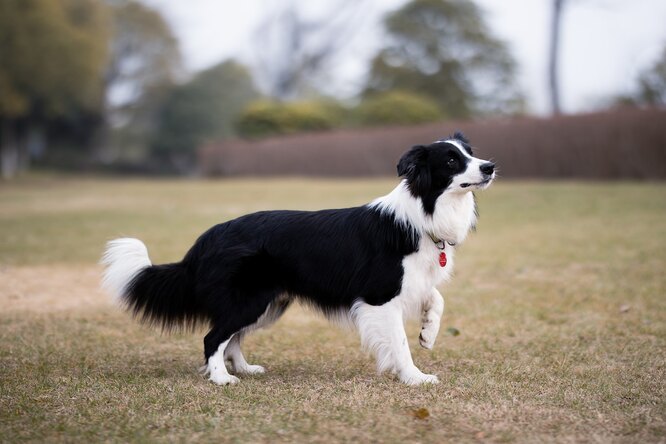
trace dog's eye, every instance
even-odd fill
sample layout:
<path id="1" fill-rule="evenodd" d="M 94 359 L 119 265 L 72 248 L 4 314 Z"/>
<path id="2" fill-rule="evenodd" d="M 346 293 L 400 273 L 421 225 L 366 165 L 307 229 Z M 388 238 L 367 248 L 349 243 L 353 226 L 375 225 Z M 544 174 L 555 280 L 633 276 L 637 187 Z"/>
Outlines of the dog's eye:
<path id="1" fill-rule="evenodd" d="M 453 168 L 457 166 L 457 160 L 453 158 L 452 158 L 448 160 L 447 165 L 449 167 Z"/>

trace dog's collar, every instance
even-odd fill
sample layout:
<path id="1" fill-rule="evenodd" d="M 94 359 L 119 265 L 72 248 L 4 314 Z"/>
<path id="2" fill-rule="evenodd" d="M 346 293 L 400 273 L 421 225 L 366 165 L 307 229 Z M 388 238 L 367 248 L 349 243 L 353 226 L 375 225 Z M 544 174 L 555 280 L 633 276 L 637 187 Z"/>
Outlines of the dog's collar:
<path id="1" fill-rule="evenodd" d="M 427 233 L 430 238 L 437 247 L 438 249 L 443 250 L 444 250 L 445 246 L 445 244 L 449 244 L 451 246 L 456 246 L 456 242 L 446 241 L 442 240 L 433 235 L 433 234 L 429 232 Z"/>

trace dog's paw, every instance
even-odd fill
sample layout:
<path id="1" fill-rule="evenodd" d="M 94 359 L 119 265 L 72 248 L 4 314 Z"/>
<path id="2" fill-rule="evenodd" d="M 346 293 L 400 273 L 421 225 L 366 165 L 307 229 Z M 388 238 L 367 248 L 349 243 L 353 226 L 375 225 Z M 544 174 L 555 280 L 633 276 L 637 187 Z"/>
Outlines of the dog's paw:
<path id="1" fill-rule="evenodd" d="M 435 343 L 439 330 L 439 323 L 430 321 L 431 322 L 424 322 L 419 336 L 419 342 L 422 347 L 431 350 Z"/>
<path id="2" fill-rule="evenodd" d="M 423 373 L 418 370 L 414 371 L 410 371 L 409 373 L 404 373 L 400 375 L 400 381 L 406 384 L 409 385 L 435 384 L 439 384 L 439 379 L 436 375 L 426 374 Z"/>
<path id="3" fill-rule="evenodd" d="M 230 385 L 239 383 L 240 379 L 235 376 L 227 374 L 223 374 L 221 373 L 217 374 L 211 373 L 209 380 L 218 385 Z"/>
<path id="4" fill-rule="evenodd" d="M 235 368 L 235 372 L 239 374 L 247 374 L 251 375 L 256 374 L 262 374 L 266 372 L 266 370 L 263 366 L 257 365 L 251 365 L 249 364 L 243 367 Z"/>
<path id="5" fill-rule="evenodd" d="M 426 331 L 426 329 L 423 329 L 420 334 L 419 337 L 419 342 L 422 347 L 426 349 L 431 350 L 433 347 L 436 339 L 436 335 L 431 335 L 431 332 Z"/>

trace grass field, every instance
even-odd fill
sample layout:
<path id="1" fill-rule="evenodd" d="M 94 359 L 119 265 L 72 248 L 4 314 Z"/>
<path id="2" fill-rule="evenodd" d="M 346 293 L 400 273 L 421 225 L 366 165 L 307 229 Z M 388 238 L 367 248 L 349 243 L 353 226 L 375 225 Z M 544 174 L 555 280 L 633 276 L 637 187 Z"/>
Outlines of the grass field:
<path id="1" fill-rule="evenodd" d="M 513 441 L 548 442 L 665 442 L 666 436 L 666 184 L 500 182 L 479 196 L 481 217 L 478 230 L 459 250 L 453 283 L 441 289 L 447 302 L 440 338 L 432 352 L 418 348 L 418 325 L 407 325 L 415 362 L 424 372 L 439 374 L 441 385 L 408 388 L 387 376 L 376 376 L 373 360 L 360 350 L 357 334 L 333 326 L 300 308 L 291 309 L 277 325 L 247 338 L 245 349 L 249 361 L 267 366 L 267 375 L 243 378 L 239 386 L 217 387 L 196 372 L 202 361 L 202 332 L 167 336 L 138 324 L 114 307 L 98 289 L 100 268 L 95 264 L 106 240 L 126 234 L 145 240 L 154 262 L 177 261 L 200 233 L 213 224 L 254 210 L 276 208 L 310 209 L 356 205 L 389 191 L 395 180 L 326 181 L 322 180 L 132 181 L 35 177 L 0 187 L 0 441 L 84 441 L 319 442 L 342 441 L 375 442 Z M 461 331 L 457 337 L 445 332 L 450 326 Z"/>

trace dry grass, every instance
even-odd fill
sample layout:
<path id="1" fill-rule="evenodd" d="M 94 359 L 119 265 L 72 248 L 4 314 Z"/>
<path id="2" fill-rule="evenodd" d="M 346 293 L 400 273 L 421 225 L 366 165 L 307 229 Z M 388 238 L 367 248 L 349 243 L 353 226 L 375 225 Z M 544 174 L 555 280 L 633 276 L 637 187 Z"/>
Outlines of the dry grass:
<path id="1" fill-rule="evenodd" d="M 216 387 L 195 372 L 202 360 L 201 334 L 163 335 L 139 325 L 113 307 L 99 291 L 96 261 L 105 240 L 122 234 L 145 238 L 155 262 L 177 259 L 201 231 L 212 224 L 249 211 L 266 208 L 318 208 L 358 204 L 389 190 L 393 180 L 353 181 L 255 180 L 202 182 L 85 180 L 56 178 L 33 179 L 0 187 L 0 441 L 250 441 L 254 442 L 407 441 L 437 442 L 452 441 L 663 442 L 666 438 L 666 185 L 658 184 L 499 183 L 480 197 L 481 219 L 479 229 L 460 250 L 454 283 L 442 289 L 448 304 L 442 326 L 459 328 L 461 336 L 441 335 L 433 352 L 418 349 L 415 325 L 408 326 L 416 363 L 425 371 L 437 373 L 443 382 L 438 386 L 410 388 L 374 373 L 373 361 L 360 351 L 357 335 L 336 328 L 300 309 L 293 309 L 275 326 L 247 339 L 248 358 L 269 368 L 265 376 L 245 377 L 237 387 Z"/>

